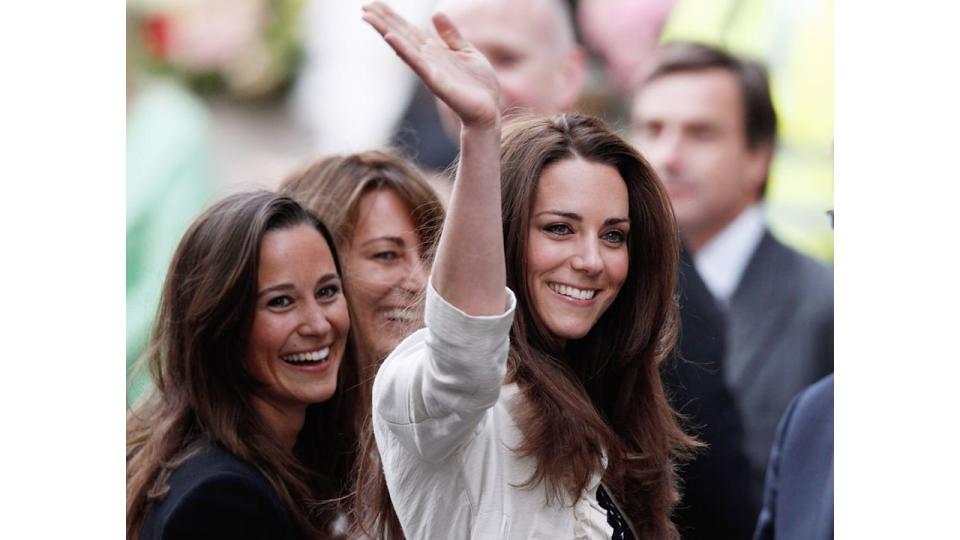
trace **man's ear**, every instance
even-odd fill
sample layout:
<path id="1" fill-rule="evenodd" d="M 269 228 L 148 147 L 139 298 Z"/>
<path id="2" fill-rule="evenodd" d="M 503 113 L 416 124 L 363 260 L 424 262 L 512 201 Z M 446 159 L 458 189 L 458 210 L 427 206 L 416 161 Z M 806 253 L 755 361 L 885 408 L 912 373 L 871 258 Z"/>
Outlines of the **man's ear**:
<path id="1" fill-rule="evenodd" d="M 561 69 L 556 103 L 560 112 L 565 112 L 573 110 L 581 96 L 586 77 L 588 56 L 584 48 L 579 45 L 574 45 L 567 54 Z"/>

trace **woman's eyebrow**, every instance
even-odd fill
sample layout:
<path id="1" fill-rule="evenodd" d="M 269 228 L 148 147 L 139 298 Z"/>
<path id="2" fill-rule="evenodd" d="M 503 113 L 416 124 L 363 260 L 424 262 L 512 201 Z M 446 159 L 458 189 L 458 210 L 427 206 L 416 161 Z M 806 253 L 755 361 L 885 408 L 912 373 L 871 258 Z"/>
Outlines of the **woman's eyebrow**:
<path id="1" fill-rule="evenodd" d="M 583 217 L 579 214 L 574 212 L 561 210 L 546 210 L 538 213 L 534 217 L 538 217 L 545 214 L 555 215 L 579 222 L 583 222 Z M 611 217 L 604 221 L 604 226 L 615 225 L 623 223 L 629 224 L 630 222 L 629 218 L 625 217 Z"/>
<path id="2" fill-rule="evenodd" d="M 320 277 L 317 281 L 318 284 L 330 281 L 339 280 L 339 276 L 336 272 L 332 272 L 324 275 Z"/>
<path id="3" fill-rule="evenodd" d="M 579 222 L 584 221 L 581 215 L 577 213 L 571 211 L 557 210 L 547 210 L 539 212 L 534 216 L 536 217 L 546 214 L 551 214 L 567 218 Z"/>
<path id="4" fill-rule="evenodd" d="M 295 286 L 291 283 L 282 283 L 262 289 L 258 292 L 257 297 L 259 298 L 265 295 L 273 292 L 277 292 L 295 290 Z M 323 274 L 317 281 L 317 284 L 339 279 L 338 273 L 332 273 Z"/>
<path id="5" fill-rule="evenodd" d="M 259 298 L 270 293 L 274 292 L 287 291 L 295 289 L 292 283 L 283 283 L 281 284 L 275 285 L 265 288 L 258 292 L 257 297 Z"/>
<path id="6" fill-rule="evenodd" d="M 360 244 L 364 246 L 380 241 L 387 241 L 395 244 L 402 248 L 405 244 L 402 238 L 395 236 L 382 236 L 380 237 L 372 238 Z"/>

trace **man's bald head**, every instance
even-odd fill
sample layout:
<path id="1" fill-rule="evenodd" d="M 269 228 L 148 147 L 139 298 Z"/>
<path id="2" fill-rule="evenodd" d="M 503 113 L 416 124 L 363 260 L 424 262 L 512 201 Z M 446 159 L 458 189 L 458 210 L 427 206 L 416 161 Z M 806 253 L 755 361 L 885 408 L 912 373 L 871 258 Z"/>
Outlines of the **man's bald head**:
<path id="1" fill-rule="evenodd" d="M 581 47 L 576 43 L 571 13 L 564 0 L 441 0 L 437 9 L 449 15 L 463 35 L 486 56 L 496 71 L 501 87 L 501 107 L 505 114 L 523 111 L 551 114 L 571 110 L 579 99 L 586 71 L 586 57 Z"/>

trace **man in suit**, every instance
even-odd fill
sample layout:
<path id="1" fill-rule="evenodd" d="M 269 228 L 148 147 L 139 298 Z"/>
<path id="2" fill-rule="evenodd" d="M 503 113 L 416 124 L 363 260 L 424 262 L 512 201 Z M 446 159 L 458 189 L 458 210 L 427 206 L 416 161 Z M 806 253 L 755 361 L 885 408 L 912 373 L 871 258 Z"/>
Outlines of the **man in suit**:
<path id="1" fill-rule="evenodd" d="M 686 420 L 684 428 L 708 445 L 695 459 L 683 465 L 680 472 L 683 498 L 673 517 L 683 540 L 718 539 L 733 540 L 750 538 L 755 526 L 760 501 L 751 499 L 748 464 L 743 449 L 743 425 L 733 397 L 722 382 L 721 363 L 725 349 L 725 323 L 723 314 L 698 274 L 688 251 L 682 248 L 680 258 L 678 291 L 681 319 L 681 328 L 678 345 L 673 357 L 664 363 L 662 369 L 663 379 L 673 405 Z"/>
<path id="2" fill-rule="evenodd" d="M 834 477 L 833 458 L 834 442 L 833 375 L 831 374 L 804 391 L 791 402 L 779 425 L 767 472 L 763 506 L 753 540 L 832 540 L 834 511 L 833 483 Z"/>
<path id="3" fill-rule="evenodd" d="M 776 136 L 776 116 L 763 66 L 709 46 L 690 43 L 675 43 L 661 48 L 657 63 L 634 96 L 630 136 L 658 171 L 670 195 L 683 239 L 691 251 L 696 268 L 725 315 L 727 326 L 723 377 L 739 405 L 745 426 L 745 450 L 750 463 L 753 498 L 761 497 L 764 472 L 778 421 L 793 395 L 833 370 L 833 284 L 831 270 L 777 242 L 766 226 L 762 201 Z"/>

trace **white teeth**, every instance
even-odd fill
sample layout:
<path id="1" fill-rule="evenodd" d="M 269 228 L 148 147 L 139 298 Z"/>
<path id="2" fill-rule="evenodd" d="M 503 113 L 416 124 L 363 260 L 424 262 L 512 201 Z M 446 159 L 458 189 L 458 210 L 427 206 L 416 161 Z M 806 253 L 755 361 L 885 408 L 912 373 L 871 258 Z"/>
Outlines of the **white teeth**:
<path id="1" fill-rule="evenodd" d="M 597 291 L 590 289 L 580 289 L 565 285 L 550 283 L 548 287 L 562 295 L 578 299 L 585 300 L 593 298 Z"/>
<path id="2" fill-rule="evenodd" d="M 331 349 L 328 347 L 313 352 L 292 354 L 283 356 L 282 360 L 293 363 L 312 362 L 318 362 L 326 359 Z"/>
<path id="3" fill-rule="evenodd" d="M 417 318 L 416 311 L 407 309 L 395 308 L 383 311 L 384 318 L 406 322 L 414 322 Z"/>

